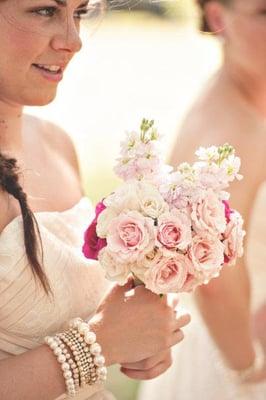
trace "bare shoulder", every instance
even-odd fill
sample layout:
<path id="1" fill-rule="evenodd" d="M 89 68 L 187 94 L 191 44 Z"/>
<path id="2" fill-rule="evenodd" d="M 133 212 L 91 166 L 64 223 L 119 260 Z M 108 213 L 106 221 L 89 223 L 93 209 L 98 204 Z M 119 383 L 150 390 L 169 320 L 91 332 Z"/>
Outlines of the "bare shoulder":
<path id="1" fill-rule="evenodd" d="M 42 140 L 43 144 L 47 146 L 51 151 L 59 155 L 65 159 L 76 171 L 79 176 L 79 167 L 78 160 L 74 144 L 69 134 L 63 129 L 57 125 L 50 121 L 37 118 L 37 117 L 26 115 L 28 125 L 32 126 L 35 132 L 38 131 L 40 135 L 40 139 Z"/>

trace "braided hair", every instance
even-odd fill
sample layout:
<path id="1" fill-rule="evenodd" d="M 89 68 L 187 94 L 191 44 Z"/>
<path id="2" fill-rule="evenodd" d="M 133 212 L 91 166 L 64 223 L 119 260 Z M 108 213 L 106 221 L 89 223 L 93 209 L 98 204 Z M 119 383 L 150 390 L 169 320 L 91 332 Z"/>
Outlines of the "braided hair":
<path id="1" fill-rule="evenodd" d="M 31 267 L 34 277 L 38 279 L 47 295 L 51 291 L 48 279 L 43 270 L 41 264 L 43 260 L 43 251 L 39 228 L 35 217 L 28 205 L 27 196 L 19 182 L 19 169 L 17 165 L 17 160 L 13 158 L 9 158 L 0 153 L 0 189 L 1 189 L 14 197 L 19 203 L 22 215 L 23 225 L 24 241 L 27 257 Z M 38 261 L 38 250 L 41 254 L 41 263 Z"/>

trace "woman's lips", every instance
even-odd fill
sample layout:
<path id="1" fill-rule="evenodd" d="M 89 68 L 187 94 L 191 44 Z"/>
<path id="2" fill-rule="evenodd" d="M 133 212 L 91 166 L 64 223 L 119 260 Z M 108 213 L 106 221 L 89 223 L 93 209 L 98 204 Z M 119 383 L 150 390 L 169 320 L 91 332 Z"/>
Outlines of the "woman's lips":
<path id="1" fill-rule="evenodd" d="M 37 64 L 33 64 L 33 67 L 40 72 L 41 75 L 46 79 L 53 82 L 59 82 L 63 77 L 63 69 L 61 66 L 55 65 Z"/>

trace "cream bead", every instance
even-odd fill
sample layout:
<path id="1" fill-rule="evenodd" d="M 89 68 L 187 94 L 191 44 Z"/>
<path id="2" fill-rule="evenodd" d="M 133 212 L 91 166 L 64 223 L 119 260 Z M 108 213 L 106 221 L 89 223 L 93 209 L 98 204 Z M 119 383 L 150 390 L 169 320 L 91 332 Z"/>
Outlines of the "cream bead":
<path id="1" fill-rule="evenodd" d="M 63 373 L 65 379 L 68 379 L 72 377 L 72 375 L 71 371 L 65 371 L 64 374 Z"/>
<path id="2" fill-rule="evenodd" d="M 84 338 L 86 343 L 90 345 L 91 345 L 96 342 L 96 334 L 94 332 L 90 332 L 90 331 L 86 333 Z"/>
<path id="3" fill-rule="evenodd" d="M 58 362 L 62 364 L 66 362 L 66 357 L 62 354 L 60 354 L 57 358 Z"/>
<path id="4" fill-rule="evenodd" d="M 65 363 L 62 364 L 61 367 L 63 371 L 67 371 L 70 370 L 70 365 L 69 364 L 65 362 Z"/>
<path id="5" fill-rule="evenodd" d="M 88 331 L 89 331 L 88 324 L 87 324 L 84 322 L 80 324 L 77 329 L 78 329 L 79 333 L 83 335 Z"/>
<path id="6" fill-rule="evenodd" d="M 95 355 L 99 355 L 100 354 L 102 349 L 101 350 L 101 346 L 97 343 L 93 343 L 90 347 L 90 350 L 91 354 Z"/>
<path id="7" fill-rule="evenodd" d="M 104 366 L 105 362 L 105 359 L 103 355 L 96 355 L 94 358 L 94 362 L 96 366 L 100 367 Z"/>

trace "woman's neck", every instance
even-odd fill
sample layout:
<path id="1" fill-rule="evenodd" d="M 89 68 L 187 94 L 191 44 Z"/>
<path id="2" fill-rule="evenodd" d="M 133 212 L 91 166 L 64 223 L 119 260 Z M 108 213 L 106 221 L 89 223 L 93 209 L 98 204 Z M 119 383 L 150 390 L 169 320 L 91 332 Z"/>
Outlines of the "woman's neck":
<path id="1" fill-rule="evenodd" d="M 229 85 L 235 89 L 243 100 L 255 111 L 264 118 L 266 118 L 266 83 L 265 76 L 263 81 L 256 76 L 248 73 L 233 65 L 225 62 L 224 66 L 222 67 L 221 74 L 221 79 L 224 79 Z"/>
<path id="2" fill-rule="evenodd" d="M 13 106 L 5 103 L 0 100 L 0 151 L 9 152 L 18 152 L 22 150 L 23 144 L 22 136 L 23 126 L 23 117 L 22 115 L 23 107 Z"/>

